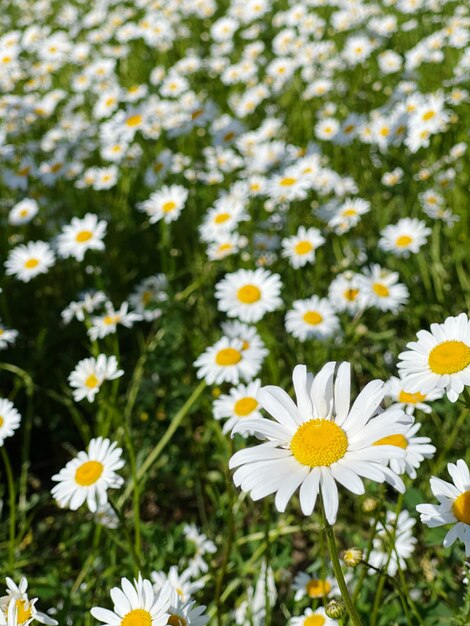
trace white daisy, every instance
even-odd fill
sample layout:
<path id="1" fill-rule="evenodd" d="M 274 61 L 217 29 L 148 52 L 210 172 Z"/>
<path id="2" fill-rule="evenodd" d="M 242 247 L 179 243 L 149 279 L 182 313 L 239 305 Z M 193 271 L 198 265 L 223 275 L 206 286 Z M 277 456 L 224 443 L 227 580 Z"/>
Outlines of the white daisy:
<path id="1" fill-rule="evenodd" d="M 426 242 L 428 237 L 432 231 L 426 227 L 426 223 L 415 218 L 402 218 L 394 225 L 387 225 L 381 232 L 381 237 L 378 243 L 379 247 L 383 250 L 393 252 L 396 256 L 403 257 L 408 257 L 411 253 L 416 254 Z"/>
<path id="2" fill-rule="evenodd" d="M 329 618 L 326 614 L 324 607 L 320 607 L 314 611 L 312 608 L 307 608 L 303 614 L 299 616 L 293 617 L 288 621 L 288 626 L 339 626 L 339 621 Z"/>
<path id="3" fill-rule="evenodd" d="M 288 311 L 286 315 L 285 322 L 286 330 L 301 341 L 303 341 L 313 338 L 324 339 L 334 334 L 339 328 L 339 321 L 332 307 L 327 299 L 322 299 L 315 295 L 310 298 L 303 300 L 297 300 L 293 302 L 293 309 Z"/>
<path id="4" fill-rule="evenodd" d="M 173 626 L 205 626 L 209 621 L 210 617 L 204 614 L 206 608 L 204 605 L 196 606 L 196 602 L 191 600 L 184 602 L 178 597 L 177 602 L 170 605 L 169 609 L 170 616 L 168 620 L 168 625 Z"/>
<path id="5" fill-rule="evenodd" d="M 69 384 L 73 389 L 73 398 L 77 402 L 85 398 L 90 402 L 94 401 L 95 396 L 98 392 L 102 384 L 106 380 L 113 380 L 120 377 L 124 374 L 123 370 L 118 369 L 118 364 L 115 356 L 106 357 L 103 353 L 96 358 L 93 357 L 82 359 L 68 377 Z"/>
<path id="6" fill-rule="evenodd" d="M 356 314 L 367 306 L 367 302 L 362 281 L 360 275 L 350 272 L 345 272 L 337 276 L 331 283 L 329 287 L 328 297 L 331 304 L 336 311 L 341 312 L 345 311 L 352 315 Z"/>
<path id="7" fill-rule="evenodd" d="M 257 331 L 255 327 L 238 321 L 228 321 L 221 323 L 222 330 L 225 336 L 231 339 L 240 339 L 242 342 L 242 351 L 251 348 L 263 359 L 269 354 L 269 350 L 266 348 L 264 343 Z"/>
<path id="8" fill-rule="evenodd" d="M 57 500 L 60 507 L 76 510 L 86 501 L 89 510 L 93 513 L 97 511 L 98 507 L 107 504 L 107 489 L 119 488 L 125 480 L 115 472 L 124 466 L 124 461 L 121 457 L 122 449 L 117 447 L 117 443 L 99 437 L 89 441 L 88 452 L 82 451 L 73 459 L 56 475 L 52 476 L 52 480 L 59 483 L 52 488 L 52 496 Z"/>
<path id="9" fill-rule="evenodd" d="M 97 215 L 88 213 L 82 218 L 73 217 L 70 225 L 64 226 L 61 233 L 57 238 L 57 243 L 59 255 L 64 258 L 73 257 L 78 261 L 82 261 L 87 250 L 104 250 L 105 248 L 103 241 L 106 231 L 107 224 L 105 220 L 98 221 Z"/>
<path id="10" fill-rule="evenodd" d="M 374 443 L 374 445 L 394 445 L 402 448 L 405 452 L 405 457 L 391 459 L 390 466 L 393 471 L 400 475 L 406 473 L 410 478 L 415 479 L 417 475 L 416 470 L 425 458 L 432 458 L 436 450 L 435 446 L 431 445 L 431 439 L 428 437 L 423 437 L 415 436 L 418 431 L 421 427 L 421 423 L 411 423 L 403 434 L 396 434 L 382 438 Z"/>
<path id="11" fill-rule="evenodd" d="M 417 334 L 418 341 L 407 343 L 408 350 L 403 352 L 399 355 L 400 361 L 397 365 L 405 387 L 410 393 L 419 392 L 426 395 L 434 390 L 445 390 L 450 401 L 455 402 L 465 387 L 470 385 L 470 321 L 465 313 L 461 313 L 458 317 L 448 317 L 443 324 L 431 324 L 430 331 L 420 330 Z"/>
<path id="12" fill-rule="evenodd" d="M 27 593 L 28 585 L 28 580 L 24 577 L 21 578 L 18 586 L 11 578 L 6 577 L 7 589 L 7 595 L 0 598 L 0 613 L 4 612 L 8 618 L 7 624 L 13 626 L 27 626 L 33 621 L 37 621 L 43 624 L 54 626 L 59 623 L 47 615 L 37 610 L 35 606 L 39 598 L 29 598 Z"/>
<path id="13" fill-rule="evenodd" d="M 248 418 L 260 418 L 261 414 L 259 411 L 259 404 L 256 398 L 257 393 L 260 388 L 260 380 L 255 380 L 247 385 L 241 384 L 230 389 L 229 394 L 223 394 L 214 401 L 213 411 L 216 420 L 227 419 L 222 430 L 225 433 L 231 432 L 234 426 L 241 420 Z"/>
<path id="14" fill-rule="evenodd" d="M 361 277 L 361 281 L 364 295 L 367 301 L 368 306 L 372 306 L 384 311 L 388 311 L 397 312 L 408 300 L 409 296 L 409 292 L 406 286 L 398 282 L 399 278 L 398 272 L 393 272 L 383 268 L 377 264 L 373 264 L 367 273 Z"/>
<path id="15" fill-rule="evenodd" d="M 264 356 L 260 351 L 253 347 L 244 349 L 243 342 L 239 339 L 231 339 L 227 337 L 223 337 L 200 355 L 194 363 L 195 367 L 199 368 L 197 374 L 197 378 L 204 378 L 207 384 L 220 384 L 223 382 L 229 382 L 233 384 L 238 384 L 241 378 L 247 381 L 252 380 L 257 374 L 261 366 Z"/>
<path id="16" fill-rule="evenodd" d="M 341 594 L 336 581 L 333 577 L 320 578 L 305 571 L 298 571 L 293 581 L 292 587 L 295 592 L 294 600 L 298 601 L 305 597 L 312 599 L 322 599 L 331 596 L 340 596 Z"/>
<path id="17" fill-rule="evenodd" d="M 403 384 L 402 380 L 396 377 L 391 377 L 387 383 L 387 392 L 386 397 L 390 398 L 403 410 L 409 415 L 413 415 L 416 409 L 420 410 L 427 414 L 431 413 L 432 409 L 427 403 L 441 398 L 444 394 L 443 390 L 435 389 L 426 394 L 419 392 L 409 393 Z"/>
<path id="18" fill-rule="evenodd" d="M 35 199 L 25 198 L 12 207 L 9 213 L 8 218 L 8 222 L 12 225 L 19 225 L 27 223 L 31 221 L 35 217 L 38 212 L 39 208 Z"/>
<path id="19" fill-rule="evenodd" d="M 152 571 L 151 576 L 154 590 L 158 592 L 165 587 L 169 587 L 169 595 L 171 605 L 177 605 L 179 600 L 186 602 L 191 599 L 192 595 L 203 587 L 204 584 L 202 580 L 192 580 L 193 574 L 189 568 L 185 569 L 179 574 L 177 566 L 171 566 L 168 572 L 160 571 Z"/>
<path id="20" fill-rule="evenodd" d="M 334 230 L 338 234 L 342 234 L 350 230 L 354 226 L 358 224 L 362 216 L 370 211 L 370 202 L 360 198 L 353 199 L 349 198 L 342 203 L 335 211 L 333 215 L 328 222 L 328 226 Z"/>
<path id="21" fill-rule="evenodd" d="M 155 223 L 162 219 L 168 224 L 178 218 L 185 205 L 188 195 L 188 191 L 182 186 L 178 185 L 164 186 L 159 191 L 152 193 L 148 200 L 142 202 L 137 205 L 138 209 L 146 213 L 149 217 L 149 223 Z"/>
<path id="22" fill-rule="evenodd" d="M 282 301 L 280 297 L 281 283 L 280 276 L 262 268 L 254 270 L 242 269 L 227 275 L 216 285 L 216 297 L 218 301 L 218 309 L 227 313 L 228 317 L 237 317 L 245 322 L 252 323 L 259 321 L 267 312 L 274 311 L 282 305 Z"/>
<path id="23" fill-rule="evenodd" d="M 28 282 L 36 276 L 43 273 L 47 273 L 48 269 L 54 264 L 55 260 L 54 255 L 48 243 L 41 241 L 37 241 L 19 245 L 11 250 L 5 265 L 7 275 L 13 275 L 23 282 Z"/>
<path id="24" fill-rule="evenodd" d="M 106 312 L 104 315 L 91 317 L 91 325 L 87 332 L 91 340 L 94 341 L 116 332 L 118 324 L 130 329 L 136 321 L 142 321 L 142 315 L 134 312 L 129 312 L 129 303 L 125 301 L 121 304 L 120 309 L 116 311 L 110 302 L 106 302 Z"/>
<path id="25" fill-rule="evenodd" d="M 115 587 L 111 590 L 110 594 L 114 604 L 113 611 L 99 607 L 93 607 L 90 611 L 93 617 L 106 626 L 167 626 L 169 617 L 170 585 L 165 585 L 157 594 L 150 581 L 142 578 L 139 573 L 139 577 L 132 582 L 126 578 L 121 578 L 121 588 Z"/>
<path id="26" fill-rule="evenodd" d="M 144 279 L 138 284 L 133 293 L 129 298 L 129 302 L 137 314 L 143 317 L 147 322 L 158 318 L 161 314 L 160 304 L 168 300 L 168 296 L 167 292 L 168 286 L 168 280 L 164 274 L 158 274 Z"/>
<path id="27" fill-rule="evenodd" d="M 18 335 L 18 331 L 14 329 L 8 329 L 0 323 L 0 350 L 7 348 L 10 345 L 14 345 L 15 342 Z"/>
<path id="28" fill-rule="evenodd" d="M 21 420 L 21 416 L 10 400 L 4 398 L 0 398 L 0 446 L 3 445 L 5 438 L 13 436 L 15 430 L 19 427 Z"/>
<path id="29" fill-rule="evenodd" d="M 318 229 L 314 228 L 307 229 L 301 225 L 295 235 L 291 237 L 285 238 L 281 241 L 283 247 L 282 256 L 288 258 L 291 265 L 296 269 L 314 261 L 315 259 L 315 252 L 317 248 L 324 244 L 325 240 Z"/>
<path id="30" fill-rule="evenodd" d="M 229 468 L 238 468 L 234 474 L 234 483 L 256 500 L 276 492 L 275 507 L 282 512 L 295 491 L 300 487 L 300 505 L 304 515 L 311 515 L 320 490 L 329 524 L 335 523 L 338 507 L 338 493 L 336 481 L 357 495 L 365 492 L 361 476 L 380 482 L 387 481 L 399 491 L 404 491 L 404 485 L 400 478 L 385 465 L 393 458 L 404 457 L 404 451 L 396 446 L 374 446 L 373 443 L 382 437 L 402 433 L 409 420 L 401 410 L 392 408 L 379 413 L 379 406 L 384 396 L 384 383 L 379 380 L 372 381 L 363 389 L 350 409 L 350 363 L 341 363 L 334 382 L 336 362 L 326 364 L 314 378 L 303 365 L 298 365 L 293 371 L 293 382 L 297 397 L 297 406 L 281 388 L 270 386 L 260 388 L 257 398 L 262 407 L 272 414 L 275 421 L 262 418 L 243 421 L 234 430 L 252 430 L 267 438 L 268 442 L 237 452 L 230 460 Z"/>
<path id="31" fill-rule="evenodd" d="M 421 515 L 421 522 L 432 528 L 450 524 L 454 524 L 446 535 L 443 543 L 444 547 L 450 547 L 458 538 L 465 543 L 465 555 L 470 557 L 470 474 L 469 469 L 465 461 L 461 459 L 454 464 L 449 462 L 447 469 L 453 480 L 453 484 L 433 476 L 430 480 L 431 491 L 438 500 L 440 504 L 420 504 L 416 508 Z"/>

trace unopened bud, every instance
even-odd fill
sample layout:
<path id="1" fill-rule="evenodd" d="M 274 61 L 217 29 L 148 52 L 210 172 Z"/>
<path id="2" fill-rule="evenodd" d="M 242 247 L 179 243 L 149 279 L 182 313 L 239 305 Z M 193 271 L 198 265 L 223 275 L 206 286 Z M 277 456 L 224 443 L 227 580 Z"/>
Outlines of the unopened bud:
<path id="1" fill-rule="evenodd" d="M 362 561 L 363 555 L 363 551 L 355 547 L 351 548 L 346 550 L 342 554 L 342 558 L 345 563 L 348 567 L 354 567 L 358 565 Z"/>
<path id="2" fill-rule="evenodd" d="M 332 619 L 338 619 L 342 617 L 345 613 L 345 606 L 341 601 L 332 599 L 325 607 L 325 612 L 328 617 Z"/>
<path id="3" fill-rule="evenodd" d="M 378 502 L 378 500 L 377 499 L 372 497 L 368 497 L 363 503 L 362 507 L 364 512 L 369 513 L 375 510 L 377 506 Z"/>

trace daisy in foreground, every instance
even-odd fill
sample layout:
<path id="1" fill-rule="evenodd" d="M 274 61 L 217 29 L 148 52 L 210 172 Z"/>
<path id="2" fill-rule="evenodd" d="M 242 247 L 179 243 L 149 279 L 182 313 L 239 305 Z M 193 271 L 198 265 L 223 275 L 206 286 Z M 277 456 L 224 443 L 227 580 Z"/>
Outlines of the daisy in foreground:
<path id="1" fill-rule="evenodd" d="M 436 389 L 445 389 L 450 402 L 455 402 L 465 386 L 470 385 L 470 321 L 465 313 L 461 313 L 458 317 L 449 317 L 441 324 L 431 324 L 430 331 L 420 330 L 417 334 L 418 341 L 407 343 L 408 351 L 403 352 L 399 355 L 400 361 L 397 366 L 407 391 L 411 393 L 418 392 L 426 394 Z"/>
<path id="2" fill-rule="evenodd" d="M 440 504 L 420 504 L 416 508 L 421 515 L 421 522 L 432 528 L 450 524 L 454 524 L 445 537 L 443 543 L 444 547 L 449 547 L 458 539 L 464 542 L 466 557 L 470 556 L 470 471 L 464 460 L 460 459 L 455 463 L 449 463 L 447 467 L 449 473 L 453 480 L 453 484 L 436 477 L 430 479 L 431 490 Z"/>
<path id="3" fill-rule="evenodd" d="M 168 612 L 170 601 L 170 586 L 166 585 L 159 593 L 155 592 L 150 581 L 142 578 L 140 573 L 138 579 L 134 579 L 134 583 L 125 578 L 121 578 L 121 588 L 115 587 L 111 590 L 110 594 L 114 604 L 113 611 L 104 608 L 94 607 L 90 611 L 93 617 L 106 626 L 166 626 L 170 617 Z"/>
<path id="4" fill-rule="evenodd" d="M 21 578 L 18 586 L 10 577 L 6 578 L 7 587 L 6 591 L 7 595 L 0 598 L 0 625 L 6 624 L 9 626 L 25 626 L 33 620 L 47 625 L 53 626 L 58 624 L 58 622 L 44 613 L 37 610 L 35 606 L 38 598 L 29 598 L 27 593 L 28 585 L 28 580 L 24 577 Z"/>
<path id="5" fill-rule="evenodd" d="M 282 513 L 295 491 L 300 487 L 300 505 L 304 515 L 311 515 L 320 491 L 324 503 L 326 518 L 330 524 L 335 524 L 338 507 L 338 495 L 337 482 L 356 494 L 363 494 L 365 490 L 361 476 L 379 482 L 387 482 L 402 493 L 405 488 L 403 482 L 387 465 L 392 458 L 402 458 L 405 454 L 403 449 L 393 445 L 374 446 L 374 442 L 385 437 L 405 433 L 410 418 L 400 409 L 392 407 L 382 412 L 379 406 L 385 394 L 384 383 L 380 380 L 371 381 L 362 391 L 350 408 L 350 363 L 340 363 L 335 379 L 336 362 L 328 362 L 315 377 L 308 372 L 305 365 L 297 365 L 293 373 L 293 382 L 297 400 L 296 405 L 283 389 L 275 386 L 262 387 L 257 396 L 260 405 L 273 416 L 275 421 L 263 418 L 244 420 L 235 427 L 234 432 L 251 430 L 265 437 L 268 441 L 254 447 L 241 450 L 234 454 L 230 461 L 229 468 L 237 468 L 234 474 L 234 483 L 256 500 L 275 493 L 275 507 Z"/>
<path id="6" fill-rule="evenodd" d="M 107 504 L 107 489 L 120 487 L 125 480 L 115 472 L 124 466 L 124 462 L 121 458 L 122 449 L 117 447 L 116 443 L 101 437 L 89 441 L 88 452 L 82 451 L 73 459 L 57 474 L 53 476 L 52 480 L 59 483 L 52 488 L 52 496 L 57 500 L 60 507 L 76 510 L 86 501 L 88 507 L 93 514 L 99 507 Z"/>
<path id="7" fill-rule="evenodd" d="M 310 608 L 307 608 L 303 614 L 297 617 L 292 617 L 289 622 L 289 626 L 338 626 L 339 622 L 330 618 L 327 616 L 324 608 L 321 607 L 314 611 Z"/>

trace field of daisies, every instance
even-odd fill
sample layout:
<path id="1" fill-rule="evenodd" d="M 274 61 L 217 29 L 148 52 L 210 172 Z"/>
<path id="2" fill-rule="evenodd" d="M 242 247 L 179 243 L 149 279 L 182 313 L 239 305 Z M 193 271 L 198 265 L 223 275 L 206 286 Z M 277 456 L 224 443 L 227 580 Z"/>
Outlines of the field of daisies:
<path id="1" fill-rule="evenodd" d="M 58 625 L 65 626 L 461 626 L 470 625 L 470 43 L 470 4 L 447 0 L 1 0 L 0 21 L 0 626 Z"/>

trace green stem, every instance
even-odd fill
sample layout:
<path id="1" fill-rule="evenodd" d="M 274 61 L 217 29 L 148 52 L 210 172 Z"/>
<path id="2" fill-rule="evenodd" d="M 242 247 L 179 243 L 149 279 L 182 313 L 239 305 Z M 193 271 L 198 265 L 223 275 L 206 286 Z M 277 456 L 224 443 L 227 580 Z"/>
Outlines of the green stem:
<path id="1" fill-rule="evenodd" d="M 333 527 L 327 522 L 322 498 L 320 499 L 322 518 L 333 570 L 335 577 L 341 592 L 342 598 L 345 604 L 348 613 L 351 620 L 355 626 L 362 626 L 361 620 L 357 612 L 348 590 L 344 577 L 339 559 Z"/>
<path id="2" fill-rule="evenodd" d="M 207 385 L 204 380 L 195 389 L 191 395 L 174 417 L 171 422 L 164 435 L 154 447 L 137 471 L 136 476 L 137 482 L 142 480 L 151 466 L 153 465 L 169 442 L 184 418 Z M 119 507 L 123 504 L 134 488 L 134 481 L 129 483 L 119 501 Z"/>
<path id="3" fill-rule="evenodd" d="M 14 478 L 9 458 L 4 444 L 1 448 L 1 452 L 4 463 L 8 486 L 9 496 L 9 533 L 8 556 L 9 570 L 12 571 L 14 562 L 15 550 L 15 539 L 16 517 L 16 496 Z"/>

